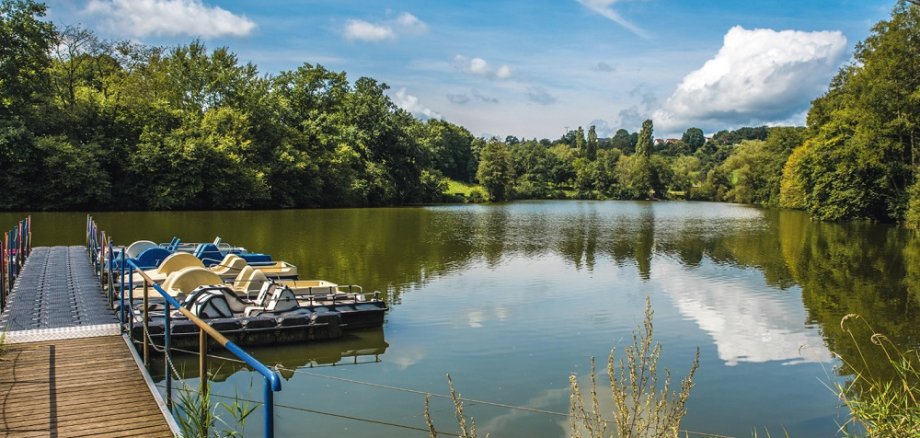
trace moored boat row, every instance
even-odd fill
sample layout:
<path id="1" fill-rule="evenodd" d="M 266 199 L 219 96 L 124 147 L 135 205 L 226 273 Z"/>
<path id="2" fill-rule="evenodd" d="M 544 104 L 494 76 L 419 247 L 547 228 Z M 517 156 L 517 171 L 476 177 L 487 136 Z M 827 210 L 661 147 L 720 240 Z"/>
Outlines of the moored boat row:
<path id="1" fill-rule="evenodd" d="M 175 238 L 168 244 L 157 244 L 150 241 L 139 241 L 125 247 L 110 250 L 107 260 L 118 260 L 118 265 L 111 264 L 113 272 L 122 272 L 120 264 L 125 262 L 125 268 L 115 284 L 118 293 L 126 297 L 123 305 L 119 299 L 115 303 L 116 311 L 125 323 L 130 323 L 132 337 L 139 342 L 146 336 L 153 344 L 162 345 L 164 338 L 164 323 L 169 319 L 171 343 L 176 348 L 191 348 L 198 344 L 198 328 L 176 309 L 170 309 L 170 318 L 165 318 L 165 299 L 151 288 L 146 288 L 147 308 L 143 304 L 145 278 L 179 301 L 186 310 L 205 321 L 228 338 L 241 345 L 270 345 L 340 338 L 347 330 L 381 327 L 388 307 L 378 292 L 366 295 L 361 287 L 353 285 L 342 286 L 325 280 L 299 280 L 296 266 L 283 261 L 275 261 L 268 254 L 250 253 L 243 248 L 222 244 L 218 239 L 211 243 L 182 244 Z M 133 265 L 144 269 L 143 274 L 133 271 Z M 148 320 L 146 334 L 144 327 L 145 312 Z"/>

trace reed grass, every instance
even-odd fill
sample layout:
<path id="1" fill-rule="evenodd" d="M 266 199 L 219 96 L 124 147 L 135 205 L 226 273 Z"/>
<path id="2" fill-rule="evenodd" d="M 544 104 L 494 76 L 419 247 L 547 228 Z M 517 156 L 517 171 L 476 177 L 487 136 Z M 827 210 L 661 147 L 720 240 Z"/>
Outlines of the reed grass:
<path id="1" fill-rule="evenodd" d="M 230 402 L 219 402 L 212 406 L 211 391 L 209 382 L 207 392 L 203 393 L 185 385 L 179 387 L 175 406 L 177 411 L 176 419 L 184 437 L 194 437 L 203 438 L 244 437 L 246 420 L 256 407 L 251 405 L 248 401 L 243 402 L 237 391 Z M 224 414 L 229 414 L 229 419 L 224 419 Z M 252 387 L 252 382 L 250 382 L 250 390 Z"/>
<path id="2" fill-rule="evenodd" d="M 849 336 L 856 348 L 859 363 L 851 363 L 841 357 L 843 364 L 854 371 L 853 379 L 847 384 L 836 383 L 834 389 L 841 401 L 850 410 L 850 417 L 839 429 L 845 436 L 896 437 L 920 437 L 920 351 L 913 349 L 902 350 L 883 334 L 875 332 L 871 325 L 859 315 L 849 314 L 841 319 L 840 326 Z M 867 339 L 860 340 L 853 331 L 849 321 L 860 321 L 871 334 Z M 871 366 L 865 355 L 879 352 L 884 358 L 882 369 L 877 366 Z"/>
<path id="3" fill-rule="evenodd" d="M 659 390 L 658 365 L 662 346 L 653 340 L 653 312 L 650 299 L 646 298 L 644 322 L 641 328 L 637 327 L 632 333 L 632 344 L 624 348 L 625 357 L 616 361 L 616 348 L 612 350 L 608 359 L 607 372 L 610 382 L 611 398 L 615 406 L 612 413 L 613 431 L 608 435 L 609 421 L 601 407 L 598 391 L 595 358 L 591 359 L 589 395 L 583 395 L 576 376 L 570 375 L 570 437 L 606 438 L 615 436 L 619 438 L 680 437 L 680 423 L 686 412 L 686 403 L 693 385 L 693 377 L 699 366 L 700 351 L 698 347 L 689 373 L 682 381 L 679 392 L 671 392 L 671 373 L 666 368 L 663 387 Z M 462 397 L 457 393 L 449 374 L 448 383 L 458 425 L 460 430 L 458 436 L 465 438 L 477 438 L 474 418 L 465 416 Z M 431 419 L 429 403 L 430 397 L 426 395 L 424 403 L 424 416 L 431 438 L 437 437 L 438 433 Z"/>
<path id="4" fill-rule="evenodd" d="M 456 435 L 461 438 L 478 438 L 474 417 L 470 416 L 468 420 L 463 409 L 463 403 L 462 396 L 456 391 L 449 373 L 447 376 L 450 398 L 454 406 L 455 417 L 460 430 Z M 430 416 L 430 408 L 429 404 L 430 396 L 426 394 L 424 408 L 424 416 L 429 432 L 430 438 L 435 438 L 439 435 Z M 489 434 L 485 436 L 488 438 Z"/>
<path id="5" fill-rule="evenodd" d="M 688 374 L 682 381 L 679 391 L 671 392 L 671 372 L 665 368 L 663 386 L 659 386 L 658 363 L 661 352 L 661 344 L 654 341 L 653 312 L 650 299 L 646 298 L 644 321 L 641 327 L 637 327 L 632 334 L 632 343 L 623 349 L 623 357 L 618 358 L 616 348 L 612 349 L 607 361 L 607 372 L 613 405 L 612 420 L 607 420 L 600 407 L 594 357 L 591 361 L 589 395 L 583 394 L 575 375 L 570 376 L 570 424 L 572 437 L 598 438 L 612 436 L 621 438 L 680 437 L 680 423 L 686 412 L 686 404 L 693 386 L 693 377 L 699 366 L 699 347 Z M 612 433 L 608 435 L 608 421 L 613 422 Z"/>

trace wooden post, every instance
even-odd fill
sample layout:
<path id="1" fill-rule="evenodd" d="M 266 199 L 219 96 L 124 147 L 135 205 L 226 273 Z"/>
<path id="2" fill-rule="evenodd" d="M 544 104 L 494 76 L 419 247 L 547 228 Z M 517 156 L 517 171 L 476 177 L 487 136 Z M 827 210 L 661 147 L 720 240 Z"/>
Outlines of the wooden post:
<path id="1" fill-rule="evenodd" d="M 206 403 L 208 392 L 208 379 L 207 356 L 208 336 L 204 329 L 199 328 L 199 361 L 200 383 L 200 392 L 201 410 L 202 419 L 206 418 L 207 412 L 210 406 Z M 204 437 L 208 437 L 208 430 L 207 421 L 202 421 L 201 424 L 202 429 L 199 436 Z"/>
<path id="2" fill-rule="evenodd" d="M 143 359 L 145 364 L 149 369 L 149 346 L 147 337 L 149 332 L 149 323 L 148 300 L 149 284 L 145 277 L 144 281 L 143 314 Z M 133 276 L 133 269 L 131 274 Z"/>

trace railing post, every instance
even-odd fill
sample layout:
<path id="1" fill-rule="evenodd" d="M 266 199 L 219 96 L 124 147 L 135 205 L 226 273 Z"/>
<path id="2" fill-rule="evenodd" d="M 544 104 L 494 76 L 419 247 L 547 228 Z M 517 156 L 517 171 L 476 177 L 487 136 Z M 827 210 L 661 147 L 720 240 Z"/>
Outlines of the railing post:
<path id="1" fill-rule="evenodd" d="M 5 308 L 5 304 L 7 292 L 6 283 L 6 275 L 5 270 L 6 268 L 5 245 L 2 239 L 0 239 L 0 311 L 3 311 Z"/>
<path id="2" fill-rule="evenodd" d="M 167 406 L 171 408 L 172 406 L 172 381 L 170 367 L 171 331 L 171 306 L 169 300 L 165 300 L 164 325 L 164 359 Z"/>
<path id="3" fill-rule="evenodd" d="M 125 313 L 124 304 L 125 284 L 124 280 L 125 276 L 125 262 L 124 251 L 122 251 L 120 259 L 121 266 L 120 267 L 120 280 L 121 300 L 120 307 L 122 327 L 122 333 L 124 330 L 124 326 L 126 314 Z"/>
<path id="4" fill-rule="evenodd" d="M 18 225 L 17 233 L 18 237 L 17 242 L 17 259 L 18 267 L 21 268 L 24 262 L 24 255 L 25 225 L 23 220 L 21 220 Z"/>
<path id="5" fill-rule="evenodd" d="M 199 328 L 199 364 L 200 386 L 200 399 L 202 402 L 200 407 L 202 418 L 206 417 L 209 406 L 203 401 L 207 400 L 208 390 L 208 377 L 207 356 L 208 336 L 204 329 Z M 202 421 L 201 424 L 202 429 L 200 432 L 200 437 L 208 437 L 208 432 L 207 421 Z"/>
<path id="6" fill-rule="evenodd" d="M 148 342 L 149 324 L 148 297 L 149 288 L 147 280 L 145 278 L 144 281 L 143 313 L 143 358 L 145 366 L 149 367 L 149 346 Z M 132 276 L 133 278 L 133 271 Z"/>
<path id="7" fill-rule="evenodd" d="M 104 289 L 106 285 L 105 273 L 106 249 L 107 248 L 106 241 L 106 236 L 104 230 L 102 234 L 101 261 L 100 266 L 100 284 Z"/>
<path id="8" fill-rule="evenodd" d="M 13 287 L 13 281 L 12 254 L 10 242 L 10 232 L 4 232 L 4 259 L 6 260 L 7 276 L 7 290 L 11 292 Z"/>
<path id="9" fill-rule="evenodd" d="M 130 309 L 129 316 L 129 329 L 131 333 L 133 333 L 134 325 L 134 315 L 133 311 L 134 307 L 133 296 L 134 291 L 133 274 L 129 277 L 128 294 L 128 308 Z M 125 253 L 126 248 L 122 248 L 122 266 L 126 264 Z M 124 297 L 125 293 L 123 290 L 122 295 L 122 306 L 124 306 Z"/>
<path id="10" fill-rule="evenodd" d="M 274 405 L 273 400 L 273 389 L 270 381 L 266 376 L 265 380 L 264 391 L 264 437 L 269 438 L 273 438 L 274 434 L 273 409 Z"/>

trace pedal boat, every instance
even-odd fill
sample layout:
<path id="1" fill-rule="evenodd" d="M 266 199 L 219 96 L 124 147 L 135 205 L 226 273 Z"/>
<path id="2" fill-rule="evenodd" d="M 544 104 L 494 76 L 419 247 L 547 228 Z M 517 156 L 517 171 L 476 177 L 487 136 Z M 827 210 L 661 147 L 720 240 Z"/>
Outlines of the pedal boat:
<path id="1" fill-rule="evenodd" d="M 171 275 L 164 285 L 164 289 L 181 300 L 182 306 L 231 339 L 243 345 L 263 345 L 339 338 L 344 330 L 381 327 L 388 305 L 377 297 L 368 300 L 363 293 L 344 293 L 297 295 L 291 288 L 272 281 L 264 282 L 255 298 L 248 298 L 232 285 L 218 283 L 220 278 L 205 268 L 189 267 Z M 171 328 L 175 345 L 197 346 L 197 328 L 177 310 L 171 312 L 172 320 Z M 148 310 L 153 315 L 149 327 L 151 339 L 156 343 L 162 341 L 164 305 L 161 299 L 148 303 Z M 143 339 L 142 305 L 135 305 L 131 312 L 135 321 L 133 335 L 136 340 Z M 218 284 L 195 284 L 217 279 Z"/>
<path id="2" fill-rule="evenodd" d="M 232 281 L 247 267 L 262 272 L 268 279 L 285 280 L 292 280 L 297 279 L 297 267 L 287 262 L 279 261 L 266 264 L 251 265 L 235 254 L 229 254 L 218 264 L 206 268 L 204 263 L 192 254 L 181 252 L 176 252 L 167 257 L 157 268 L 143 271 L 151 280 L 157 283 L 164 283 L 169 275 L 185 268 L 192 267 L 204 268 L 217 275 L 221 278 L 221 282 Z M 135 288 L 143 286 L 144 278 L 139 274 L 135 273 L 131 279 Z"/>

